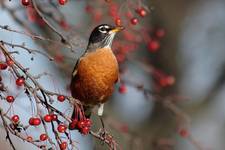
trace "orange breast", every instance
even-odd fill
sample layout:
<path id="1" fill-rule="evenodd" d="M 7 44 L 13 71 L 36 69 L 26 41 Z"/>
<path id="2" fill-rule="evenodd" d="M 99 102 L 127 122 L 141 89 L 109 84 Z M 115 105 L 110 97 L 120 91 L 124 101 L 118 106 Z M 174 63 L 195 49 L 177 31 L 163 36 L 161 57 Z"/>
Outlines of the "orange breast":
<path id="1" fill-rule="evenodd" d="M 83 102 L 87 105 L 92 104 L 96 104 L 105 102 L 110 95 L 112 94 L 114 87 L 115 82 L 118 80 L 118 74 L 119 74 L 117 61 L 114 55 L 110 49 L 106 48 L 102 49 L 99 49 L 94 52 L 87 53 L 86 55 L 81 58 L 79 63 L 77 67 L 77 73 L 73 79 L 71 83 L 71 86 L 72 96 L 78 99 Z"/>

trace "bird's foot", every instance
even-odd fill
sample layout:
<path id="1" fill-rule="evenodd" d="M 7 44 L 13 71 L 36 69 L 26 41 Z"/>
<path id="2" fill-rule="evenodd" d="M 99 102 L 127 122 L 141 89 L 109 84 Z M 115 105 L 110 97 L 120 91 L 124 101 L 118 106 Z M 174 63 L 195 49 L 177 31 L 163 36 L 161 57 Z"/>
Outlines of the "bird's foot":
<path id="1" fill-rule="evenodd" d="M 107 138 L 107 130 L 106 132 L 105 128 L 102 128 L 100 131 L 100 135 L 102 139 L 101 145 L 102 144 L 103 146 L 106 142 Z"/>

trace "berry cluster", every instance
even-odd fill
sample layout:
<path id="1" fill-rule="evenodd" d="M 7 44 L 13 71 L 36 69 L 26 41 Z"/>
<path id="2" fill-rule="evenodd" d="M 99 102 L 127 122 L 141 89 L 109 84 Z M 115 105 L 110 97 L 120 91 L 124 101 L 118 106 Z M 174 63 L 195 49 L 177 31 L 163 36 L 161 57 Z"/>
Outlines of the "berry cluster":
<path id="1" fill-rule="evenodd" d="M 126 13 L 125 12 L 127 19 L 128 17 L 129 22 L 133 25 L 137 25 L 139 21 L 139 17 L 143 18 L 144 17 L 147 15 L 147 12 L 145 8 L 143 7 L 139 7 L 135 9 L 134 10 L 132 13 L 131 9 L 128 9 Z M 114 20 L 114 21 L 117 26 L 121 26 L 122 25 L 122 21 L 120 16 L 119 7 L 116 3 L 111 2 L 110 5 L 109 10 L 109 14 Z M 136 14 L 138 15 L 133 15 Z M 126 4 L 128 5 L 130 4 Z M 128 7 L 130 6 L 126 6 Z"/>
<path id="2" fill-rule="evenodd" d="M 74 129 L 78 129 L 81 134 L 86 135 L 89 133 L 91 126 L 92 123 L 90 119 L 85 117 L 83 109 L 77 108 L 74 110 L 75 115 L 73 116 L 72 121 L 69 125 L 69 129 L 73 130 Z"/>
<path id="3" fill-rule="evenodd" d="M 147 38 L 148 39 L 150 40 L 147 40 L 147 46 L 149 51 L 153 53 L 158 51 L 160 48 L 160 44 L 159 40 L 161 40 L 165 35 L 165 29 L 161 28 L 156 28 L 158 29 L 153 30 L 152 36 Z"/>
<path id="4" fill-rule="evenodd" d="M 7 66 L 11 67 L 14 63 L 11 59 L 6 59 L 6 62 L 0 62 L 0 70 L 5 70 L 9 67 Z"/>
<path id="5" fill-rule="evenodd" d="M 138 5 L 133 5 L 137 2 L 131 1 L 133 4 L 127 3 L 126 4 L 133 7 L 126 7 L 126 9 L 122 9 L 125 13 L 119 13 L 120 5 L 114 1 L 110 0 L 104 0 L 109 3 L 109 12 L 111 16 L 115 20 L 115 24 L 119 26 L 124 25 L 126 20 L 127 27 L 133 27 L 133 29 L 137 29 L 133 26 L 139 24 L 141 18 L 145 17 L 148 13 L 148 9 L 142 4 Z M 29 120 L 29 128 L 36 128 L 46 124 L 48 126 L 54 122 L 56 134 L 67 134 L 67 123 L 64 124 L 64 121 L 61 121 L 62 117 L 67 120 L 67 116 L 65 116 L 51 108 L 46 107 L 49 106 L 43 102 L 41 102 L 41 98 L 37 97 L 37 101 L 45 108 L 50 109 L 50 113 L 42 115 L 37 108 L 37 112 L 32 112 L 32 116 Z M 83 110 L 80 106 L 76 110 L 76 114 L 69 126 L 69 129 L 78 129 L 81 134 L 86 135 L 90 132 L 90 130 L 92 123 L 90 119 L 85 117 Z M 23 5 L 27 12 L 30 21 L 39 25 L 45 25 L 49 22 L 45 22 L 40 15 L 33 5 L 32 0 L 20 0 L 21 4 Z M 127 37 L 129 44 L 121 48 L 124 54 L 129 52 L 132 49 L 137 49 L 136 45 L 133 44 L 132 40 L 141 41 L 141 40 L 137 38 L 136 34 L 130 34 L 125 32 L 124 37 Z M 25 73 L 20 73 L 24 76 L 17 75 L 15 82 L 16 87 L 22 89 L 23 85 L 26 90 L 28 86 L 31 78 Z M 91 8 L 97 5 L 90 5 L 91 7 L 87 7 L 86 10 L 92 13 L 95 21 L 101 21 L 102 17 L 106 16 L 103 9 L 96 9 L 94 12 Z M 27 135 L 26 140 L 32 142 L 41 141 L 41 144 L 46 143 L 49 138 L 50 139 L 48 131 L 45 133 L 41 133 L 39 136 L 39 140 L 33 139 L 33 137 Z M 6 59 L 6 61 L 0 63 L 0 70 L 5 70 L 15 63 L 11 60 Z M 57 16 L 55 20 L 63 29 L 67 29 L 69 25 L 56 14 L 53 14 L 53 16 Z M 20 124 L 20 117 L 15 114 L 10 117 L 12 124 Z M 60 149 L 63 150 L 67 149 L 68 145 L 67 141 L 60 139 L 59 144 Z M 13 104 L 13 103 L 17 97 L 12 95 L 8 94 L 5 99 L 8 103 Z M 121 84 L 119 88 L 119 93 L 127 93 L 127 88 L 125 84 Z M 25 93 L 29 98 L 34 96 L 33 94 L 35 90 L 39 91 L 39 88 L 43 89 L 37 85 L 38 89 L 33 89 Z M 54 2 L 60 5 L 64 5 L 70 0 L 53 0 L 50 2 Z M 63 95 L 57 95 L 57 102 L 63 102 L 68 98 Z M 59 55 L 56 54 L 56 61 L 63 62 L 64 58 L 61 54 Z M 47 98 L 46 103 L 50 102 L 50 101 L 54 95 L 45 93 L 42 95 L 46 95 Z M 122 62 L 125 58 L 123 54 L 117 56 Z M 47 15 L 45 14 L 45 10 L 40 10 L 43 11 L 43 15 Z M 51 114 L 51 112 L 57 112 L 57 114 Z M 47 148 L 47 144 L 46 145 L 40 145 L 42 146 Z M 38 5 L 40 9 L 42 5 Z M 51 18 L 51 14 L 49 14 L 49 18 Z M 122 14 L 125 16 L 119 16 Z M 99 4 L 102 3 L 98 1 Z M 47 2 L 43 4 L 47 4 Z M 29 81 L 25 81 L 29 79 Z M 161 35 L 162 33 L 158 34 Z M 123 129 L 126 130 L 126 128 Z"/>
<path id="6" fill-rule="evenodd" d="M 121 9 L 121 5 L 120 5 L 113 1 L 106 1 L 108 4 L 109 5 L 108 10 L 108 15 L 111 16 L 114 21 L 115 25 L 119 26 L 123 25 L 126 26 L 125 24 L 137 25 L 139 23 L 139 19 L 145 17 L 147 14 L 147 10 L 144 5 L 145 4 L 142 4 L 139 6 L 135 8 L 132 6 L 135 6 L 135 0 L 134 2 L 130 1 L 130 3 L 123 2 L 127 5 L 126 9 Z M 105 12 L 104 12 L 100 9 L 94 9 L 91 4 L 88 4 L 85 9 L 87 10 L 85 11 L 89 13 L 93 16 L 93 20 L 96 22 L 99 22 L 105 16 Z M 99 4 L 106 5 L 102 3 L 101 3 Z"/>
<path id="7" fill-rule="evenodd" d="M 127 12 L 126 15 L 128 19 L 129 19 L 131 24 L 133 25 L 137 25 L 139 22 L 139 17 L 143 18 L 144 17 L 147 15 L 147 12 L 145 8 L 144 7 L 140 7 L 134 10 L 134 12 L 139 16 L 136 16 L 130 11 Z M 116 16 L 117 17 L 113 17 L 115 18 L 114 21 L 117 26 L 121 26 L 122 25 L 121 21 L 122 22 L 120 17 Z M 114 9 L 111 9 L 112 12 Z"/>
<path id="8" fill-rule="evenodd" d="M 18 85 L 19 87 L 24 85 L 25 81 L 26 80 L 22 77 L 18 77 L 20 78 L 17 78 L 15 84 L 16 82 L 17 87 Z M 13 103 L 15 100 L 14 96 L 10 95 L 7 95 L 9 96 L 5 96 L 7 97 L 5 98 L 8 103 Z"/>
<path id="9" fill-rule="evenodd" d="M 57 121 L 58 120 L 58 116 L 55 114 L 46 114 L 44 117 L 44 121 L 46 122 Z"/>
<path id="10" fill-rule="evenodd" d="M 68 128 L 73 129 L 78 129 L 80 133 L 84 134 L 82 135 L 87 135 L 89 133 L 92 122 L 91 121 L 89 118 L 86 118 L 86 119 L 78 121 L 77 119 L 74 119 L 70 125 L 70 127 Z"/>
<path id="11" fill-rule="evenodd" d="M 66 133 L 67 127 L 66 125 L 61 122 L 58 118 L 58 114 L 51 113 L 49 114 L 41 115 L 37 115 L 30 117 L 28 123 L 31 126 L 27 126 L 27 128 L 32 127 L 39 127 L 43 124 L 45 123 L 49 123 L 54 121 L 59 125 L 57 126 L 56 127 L 56 131 L 59 133 Z M 11 121 L 10 127 L 14 130 L 16 130 L 19 132 L 24 129 L 19 128 L 24 125 L 21 123 L 20 125 L 20 116 L 17 114 L 15 114 L 10 117 L 6 117 Z M 21 75 L 21 76 L 16 74 L 14 82 L 14 86 L 18 87 L 16 88 L 27 87 L 29 84 L 29 82 L 26 82 L 27 77 L 26 74 Z M 46 141 L 51 137 L 48 137 L 48 132 L 44 133 L 39 134 L 39 139 L 33 139 L 33 137 L 29 135 L 28 135 L 23 139 L 25 140 L 32 143 L 33 142 L 41 142 Z M 14 60 L 12 60 L 7 57 L 6 57 L 5 61 L 1 61 L 0 64 L 0 70 L 3 71 L 8 69 L 9 71 L 14 70 L 11 67 L 15 64 Z M 85 126 L 80 127 L 83 124 L 81 120 L 80 123 L 78 123 L 77 127 L 79 127 L 81 133 L 86 134 L 89 132 L 89 128 L 86 127 L 90 127 L 90 123 L 87 118 L 85 122 Z M 69 147 L 67 141 L 60 140 L 59 145 L 60 150 L 65 150 Z M 16 98 L 16 97 L 13 96 L 9 94 L 5 96 L 5 101 L 11 104 L 13 104 Z M 59 102 L 63 102 L 66 100 L 66 96 L 59 94 L 56 98 Z M 85 119 L 82 114 L 83 111 L 80 110 L 79 113 L 80 113 L 79 117 Z M 47 145 L 40 145 L 40 147 L 47 147 Z M 0 81 L 2 84 L 2 78 L 0 75 Z"/>

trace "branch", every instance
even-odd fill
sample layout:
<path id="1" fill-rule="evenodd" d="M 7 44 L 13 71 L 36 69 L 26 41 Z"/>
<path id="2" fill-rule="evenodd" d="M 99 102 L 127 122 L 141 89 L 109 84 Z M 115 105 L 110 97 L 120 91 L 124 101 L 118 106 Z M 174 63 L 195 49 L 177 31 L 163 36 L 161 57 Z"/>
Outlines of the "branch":
<path id="1" fill-rule="evenodd" d="M 51 42 L 57 45 L 62 46 L 66 46 L 67 48 L 71 48 L 69 47 L 63 43 L 62 43 L 58 41 L 56 41 L 52 39 L 44 37 L 40 35 L 36 35 L 28 32 L 20 31 L 13 29 L 12 29 L 7 25 L 0 25 L 0 28 L 7 31 L 16 33 L 21 34 L 25 36 L 29 37 L 34 40 L 39 40 Z"/>
<path id="2" fill-rule="evenodd" d="M 39 50 L 29 48 L 24 46 L 24 44 L 22 45 L 9 43 L 1 40 L 0 43 L 10 46 L 13 48 L 17 47 L 25 50 L 29 53 L 32 54 L 38 53 L 46 57 L 51 61 L 52 61 L 55 59 L 53 58 L 47 54 Z"/>
<path id="3" fill-rule="evenodd" d="M 74 51 L 72 48 L 72 47 L 71 43 L 67 41 L 65 37 L 58 31 L 57 30 L 54 26 L 51 25 L 45 17 L 44 15 L 39 9 L 36 3 L 36 0 L 32 0 L 33 4 L 34 7 L 36 11 L 41 18 L 42 20 L 43 18 L 43 21 L 47 24 L 49 28 L 55 32 L 59 37 L 60 35 L 61 41 L 61 42 L 69 45 L 70 47 L 71 52 L 75 52 Z"/>
<path id="4" fill-rule="evenodd" d="M 9 142 L 11 146 L 13 149 L 13 150 L 17 150 L 16 149 L 11 139 L 9 134 L 8 127 L 7 123 L 2 112 L 2 109 L 0 109 L 0 115 L 3 122 L 3 125 L 5 129 L 6 133 L 6 138 Z"/>

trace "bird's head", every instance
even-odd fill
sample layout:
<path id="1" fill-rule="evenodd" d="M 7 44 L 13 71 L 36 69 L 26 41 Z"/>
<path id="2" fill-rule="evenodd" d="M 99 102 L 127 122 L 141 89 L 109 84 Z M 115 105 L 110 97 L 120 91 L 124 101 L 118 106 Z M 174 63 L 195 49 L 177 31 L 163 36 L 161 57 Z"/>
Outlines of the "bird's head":
<path id="1" fill-rule="evenodd" d="M 111 47 L 112 43 L 113 40 L 116 33 L 124 29 L 125 28 L 121 26 L 117 26 L 117 27 L 106 24 L 101 24 L 103 25 L 100 25 L 96 27 L 95 27 L 90 36 L 89 41 L 88 48 L 98 48 L 107 47 Z"/>

